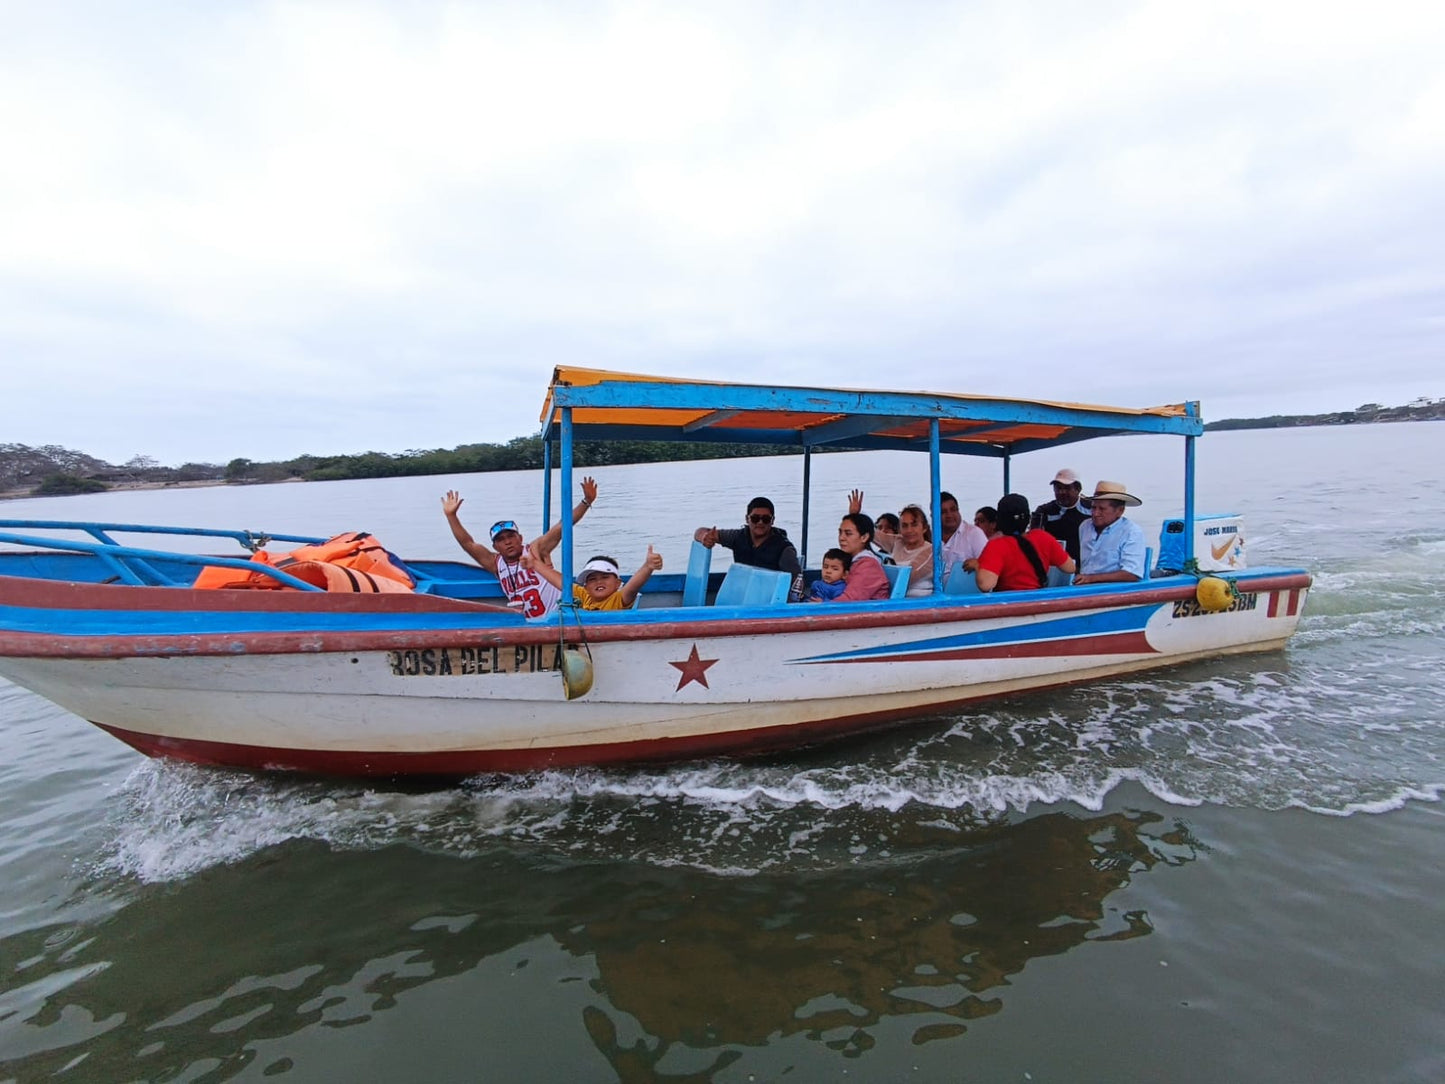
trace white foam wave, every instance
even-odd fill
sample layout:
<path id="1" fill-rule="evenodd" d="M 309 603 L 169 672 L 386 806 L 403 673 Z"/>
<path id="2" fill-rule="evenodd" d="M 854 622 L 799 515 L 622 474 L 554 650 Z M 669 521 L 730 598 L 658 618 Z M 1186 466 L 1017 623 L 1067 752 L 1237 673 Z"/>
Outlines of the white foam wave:
<path id="1" fill-rule="evenodd" d="M 1265 670 L 1259 660 L 1221 660 L 1143 679 L 1099 684 L 1069 695 L 1037 694 L 809 758 L 738 763 L 725 761 L 627 770 L 574 770 L 476 778 L 454 788 L 419 793 L 346 784 L 236 774 L 150 761 L 135 770 L 110 803 L 108 870 L 144 881 L 173 881 L 214 865 L 242 861 L 270 848 L 308 842 L 354 850 L 400 845 L 464 857 L 502 846 L 577 860 L 639 861 L 745 875 L 772 868 L 905 859 L 920 836 L 935 839 L 945 830 L 964 834 L 1058 807 L 1098 812 L 1123 785 L 1135 784 L 1161 803 L 1182 808 L 1208 804 L 1265 809 L 1299 808 L 1339 815 L 1386 813 L 1410 801 L 1438 801 L 1445 784 L 1445 721 L 1419 711 L 1422 696 L 1445 696 L 1445 680 L 1429 649 L 1412 658 L 1385 644 L 1375 651 L 1355 642 L 1346 653 L 1330 647 L 1278 658 Z"/>
<path id="2" fill-rule="evenodd" d="M 1339 808 L 1311 805 L 1307 803 L 1296 803 L 1295 807 L 1319 814 L 1335 816 L 1349 816 L 1355 814 L 1366 814 L 1377 815 L 1395 811 L 1414 801 L 1436 803 L 1440 802 L 1445 783 L 1422 787 L 1401 787 L 1393 793 L 1371 801 L 1349 802 Z"/>

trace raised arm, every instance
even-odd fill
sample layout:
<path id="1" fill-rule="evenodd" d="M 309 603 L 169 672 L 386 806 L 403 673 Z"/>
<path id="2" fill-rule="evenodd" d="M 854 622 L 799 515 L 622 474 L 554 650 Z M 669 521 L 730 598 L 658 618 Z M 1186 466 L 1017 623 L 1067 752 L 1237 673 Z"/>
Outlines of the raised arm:
<path id="1" fill-rule="evenodd" d="M 651 544 L 649 544 L 646 556 L 642 565 L 626 582 L 619 590 L 625 607 L 631 607 L 642 587 L 648 580 L 654 571 L 662 570 L 663 564 L 663 557 L 655 552 Z"/>
<path id="2" fill-rule="evenodd" d="M 550 562 L 545 555 L 540 555 L 534 550 L 535 542 L 523 550 L 519 562 L 523 568 L 532 570 L 559 590 L 566 594 L 563 584 L 561 574 Z"/>
<path id="3" fill-rule="evenodd" d="M 476 541 L 460 522 L 458 515 L 463 499 L 456 490 L 449 490 L 441 501 L 443 512 L 454 538 L 460 546 L 478 565 L 495 575 L 497 571 L 496 564 L 496 554 L 486 546 Z"/>
<path id="4" fill-rule="evenodd" d="M 582 519 L 596 500 L 598 489 L 596 482 L 590 475 L 581 480 L 583 497 L 572 509 L 572 521 L 574 525 Z M 562 524 L 560 520 L 533 543 L 537 557 L 546 557 L 560 543 L 562 534 Z"/>

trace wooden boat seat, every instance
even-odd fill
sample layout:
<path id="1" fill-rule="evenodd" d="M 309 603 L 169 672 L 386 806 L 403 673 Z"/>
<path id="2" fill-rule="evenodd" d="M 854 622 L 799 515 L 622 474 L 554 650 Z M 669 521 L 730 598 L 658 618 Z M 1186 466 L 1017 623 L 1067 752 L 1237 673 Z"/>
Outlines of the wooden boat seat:
<path id="1" fill-rule="evenodd" d="M 714 604 L 720 606 L 769 606 L 786 604 L 793 577 L 789 573 L 734 564 L 728 570 L 717 593 Z"/>

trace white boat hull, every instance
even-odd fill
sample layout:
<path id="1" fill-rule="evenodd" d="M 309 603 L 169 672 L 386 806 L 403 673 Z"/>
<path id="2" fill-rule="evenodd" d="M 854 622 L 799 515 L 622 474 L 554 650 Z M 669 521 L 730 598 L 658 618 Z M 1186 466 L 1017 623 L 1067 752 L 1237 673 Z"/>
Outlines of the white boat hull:
<path id="1" fill-rule="evenodd" d="M 115 635 L 87 655 L 42 652 L 0 656 L 0 674 L 91 720 L 145 752 L 242 767 L 364 774 L 457 774 L 789 747 L 1012 692 L 1114 676 L 1216 655 L 1281 648 L 1298 625 L 1309 578 L 1264 577 L 1230 613 L 1205 614 L 1192 603 L 1191 581 L 1100 593 L 1034 592 L 1029 600 L 901 604 L 884 613 L 858 606 L 847 616 L 788 606 L 775 617 L 747 620 L 678 611 L 676 621 L 592 621 L 586 631 L 596 680 L 581 699 L 567 700 L 558 667 L 559 628 L 512 625 L 505 630 L 444 628 L 369 634 L 398 645 L 382 650 L 361 639 L 317 636 L 309 649 L 272 651 L 237 636 L 224 654 L 206 637 L 186 637 L 189 649 L 151 643 L 145 653 L 120 654 Z"/>

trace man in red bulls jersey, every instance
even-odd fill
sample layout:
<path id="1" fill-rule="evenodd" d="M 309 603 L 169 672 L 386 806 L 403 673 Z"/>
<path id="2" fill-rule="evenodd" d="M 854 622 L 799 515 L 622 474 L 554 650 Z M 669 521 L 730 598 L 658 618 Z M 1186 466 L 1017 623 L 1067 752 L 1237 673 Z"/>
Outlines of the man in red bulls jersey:
<path id="1" fill-rule="evenodd" d="M 481 567 L 497 576 L 509 604 L 517 608 L 528 618 L 541 618 L 553 612 L 561 597 L 560 590 L 539 576 L 535 570 L 521 567 L 520 559 L 526 544 L 516 522 L 510 519 L 499 520 L 490 527 L 490 541 L 495 550 L 476 541 L 457 516 L 464 499 L 452 489 L 442 499 L 442 509 L 454 537 L 463 550 Z M 581 520 L 596 499 L 598 486 L 591 476 L 581 479 L 583 496 L 572 511 L 573 524 Z M 544 558 L 560 543 L 562 526 L 560 520 L 531 545 Z"/>

